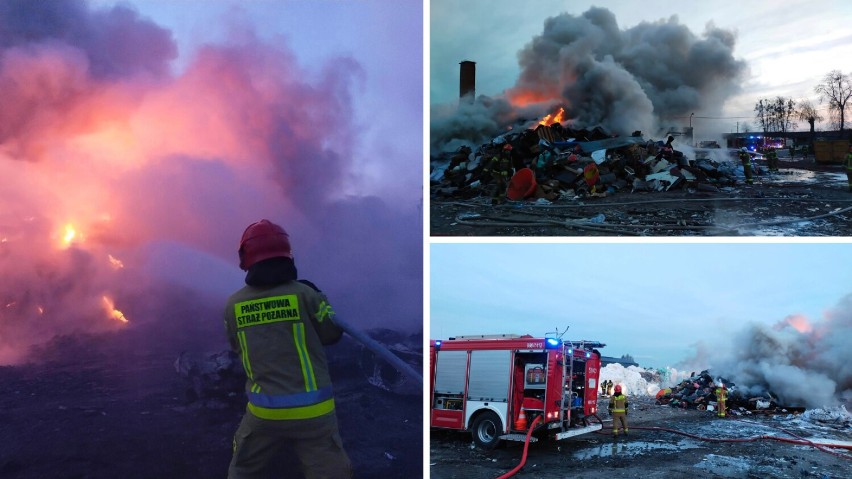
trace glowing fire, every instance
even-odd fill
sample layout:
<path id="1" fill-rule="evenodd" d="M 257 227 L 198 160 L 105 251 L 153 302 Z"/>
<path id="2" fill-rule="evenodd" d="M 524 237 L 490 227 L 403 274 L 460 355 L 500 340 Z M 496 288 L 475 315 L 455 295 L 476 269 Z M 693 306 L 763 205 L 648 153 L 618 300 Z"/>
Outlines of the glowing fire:
<path id="1" fill-rule="evenodd" d="M 787 323 L 799 332 L 804 334 L 809 333 L 813 331 L 813 327 L 805 316 L 799 315 L 792 315 L 785 319 Z"/>
<path id="2" fill-rule="evenodd" d="M 559 108 L 558 112 L 549 114 L 544 117 L 539 123 L 540 125 L 549 126 L 556 123 L 562 123 L 564 120 L 564 108 Z"/>
<path id="3" fill-rule="evenodd" d="M 514 106 L 521 107 L 553 100 L 554 96 L 532 91 L 519 89 L 507 92 L 507 96 L 509 100 Z"/>
<path id="4" fill-rule="evenodd" d="M 66 247 L 69 246 L 74 239 L 78 235 L 73 225 L 69 223 L 65 225 L 65 233 L 63 237 L 63 243 Z"/>
<path id="5" fill-rule="evenodd" d="M 120 310 L 115 309 L 113 300 L 105 295 L 101 298 L 103 299 L 103 303 L 107 311 L 111 318 L 124 323 L 130 322 Z"/>

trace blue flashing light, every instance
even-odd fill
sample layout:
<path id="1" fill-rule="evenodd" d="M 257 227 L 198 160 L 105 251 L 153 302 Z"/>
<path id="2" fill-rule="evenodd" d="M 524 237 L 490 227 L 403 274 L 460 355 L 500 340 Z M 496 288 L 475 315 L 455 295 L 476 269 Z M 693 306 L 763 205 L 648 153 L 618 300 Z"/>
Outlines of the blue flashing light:
<path id="1" fill-rule="evenodd" d="M 546 342 L 546 348 L 548 349 L 552 349 L 556 348 L 561 344 L 561 340 L 554 338 L 548 338 L 544 341 Z"/>
<path id="2" fill-rule="evenodd" d="M 573 354 L 573 348 L 569 348 L 568 350 L 568 354 Z"/>
<path id="3" fill-rule="evenodd" d="M 436 340 L 434 344 L 436 348 L 440 348 L 442 341 L 440 340 Z"/>
<path id="4" fill-rule="evenodd" d="M 586 358 L 590 358 L 591 353 L 590 352 L 586 352 L 585 354 Z"/>

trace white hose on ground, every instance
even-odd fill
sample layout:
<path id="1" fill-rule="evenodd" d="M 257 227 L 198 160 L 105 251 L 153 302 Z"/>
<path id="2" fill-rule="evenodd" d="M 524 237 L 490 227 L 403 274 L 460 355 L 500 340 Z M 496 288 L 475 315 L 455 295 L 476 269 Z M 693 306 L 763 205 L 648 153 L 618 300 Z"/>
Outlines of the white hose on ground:
<path id="1" fill-rule="evenodd" d="M 423 380 L 422 375 L 396 355 L 363 332 L 342 319 L 336 315 L 333 322 L 342 329 L 354 339 L 362 344 L 378 356 L 384 359 L 398 371 L 403 374 L 416 381 L 422 388 Z"/>

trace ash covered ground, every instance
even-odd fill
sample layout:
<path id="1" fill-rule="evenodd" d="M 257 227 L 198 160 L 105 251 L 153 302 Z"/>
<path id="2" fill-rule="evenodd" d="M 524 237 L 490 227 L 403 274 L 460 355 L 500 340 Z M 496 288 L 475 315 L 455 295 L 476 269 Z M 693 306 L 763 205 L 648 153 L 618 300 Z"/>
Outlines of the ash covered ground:
<path id="1" fill-rule="evenodd" d="M 483 196 L 467 199 L 454 199 L 432 195 L 430 203 L 431 236 L 847 236 L 852 234 L 852 211 L 840 211 L 852 207 L 852 193 L 848 193 L 846 178 L 841 166 L 816 164 L 812 156 L 805 158 L 779 158 L 780 172 L 756 175 L 755 185 L 745 185 L 743 181 L 715 192 L 696 191 L 688 188 L 658 192 L 622 192 L 602 198 L 562 199 L 544 205 L 521 201 L 492 206 L 490 197 Z"/>
<path id="2" fill-rule="evenodd" d="M 830 419 L 823 421 L 803 415 L 786 414 L 770 416 L 753 415 L 737 418 L 721 419 L 706 411 L 687 410 L 654 404 L 654 399 L 649 397 L 631 398 L 631 410 L 628 416 L 631 428 L 629 436 L 612 439 L 609 418 L 603 415 L 604 427 L 602 431 L 560 441 L 543 440 L 530 445 L 526 464 L 514 477 L 556 478 L 575 477 L 598 478 L 631 478 L 642 477 L 648 479 L 681 477 L 728 478 L 803 478 L 838 479 L 852 476 L 852 461 L 847 451 L 835 449 L 847 455 L 846 459 L 808 447 L 771 440 L 748 442 L 709 442 L 667 432 L 637 429 L 641 427 L 669 428 L 708 438 L 741 438 L 765 435 L 794 439 L 786 430 L 804 438 L 822 438 L 850 442 L 852 438 L 851 424 Z M 463 478 L 480 479 L 497 477 L 511 470 L 519 463 L 523 449 L 522 443 L 511 442 L 490 452 L 473 448 L 469 434 L 432 430 L 430 445 L 429 474 L 434 479 Z M 601 398 L 598 405 L 605 411 L 608 398 Z"/>
<path id="3" fill-rule="evenodd" d="M 208 376 L 178 374 L 175 362 L 195 361 L 198 366 L 213 357 L 223 357 L 216 345 L 225 345 L 224 333 L 215 329 L 221 322 L 211 320 L 212 328 L 183 328 L 176 334 L 168 334 L 168 324 L 160 322 L 108 333 L 65 335 L 35 349 L 30 363 L 0 368 L 0 478 L 225 478 L 231 455 L 232 437 L 246 408 L 239 363 L 234 376 L 224 372 L 210 382 Z M 339 343 L 328 348 L 341 434 L 357 477 L 419 477 L 422 472 L 422 430 L 421 387 L 408 382 L 347 336 Z M 369 334 L 420 369 L 422 353 L 422 337 L 385 330 L 370 330 Z M 275 467 L 279 477 L 301 477 L 295 460 L 285 459 Z M 150 329 L 160 329 L 156 342 Z"/>

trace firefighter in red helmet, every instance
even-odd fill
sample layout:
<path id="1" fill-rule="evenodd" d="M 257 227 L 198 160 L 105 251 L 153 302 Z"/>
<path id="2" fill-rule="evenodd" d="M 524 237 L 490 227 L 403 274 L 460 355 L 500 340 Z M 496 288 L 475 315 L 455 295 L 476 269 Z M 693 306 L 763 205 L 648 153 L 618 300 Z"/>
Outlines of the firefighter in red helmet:
<path id="1" fill-rule="evenodd" d="M 247 410 L 233 439 L 233 454 L 228 473 L 228 479 L 268 477 L 267 465 L 279 454 L 288 449 L 297 453 L 305 478 L 351 478 L 351 463 L 343 448 L 339 433 L 327 361 L 323 347 L 337 342 L 342 337 L 342 330 L 334 324 L 334 312 L 325 295 L 309 281 L 298 280 L 288 235 L 282 227 L 264 219 L 248 226 L 242 236 L 239 248 L 240 268 L 247 272 L 244 286 L 228 299 L 224 315 L 225 326 L 231 346 L 240 356 L 247 376 L 246 391 L 248 398 Z"/>
<path id="2" fill-rule="evenodd" d="M 617 437 L 620 424 L 625 434 L 629 433 L 626 416 L 628 409 L 628 401 L 626 396 L 622 394 L 622 388 L 620 384 L 616 384 L 614 389 L 614 393 L 610 400 L 608 408 L 613 420 L 613 435 Z"/>

